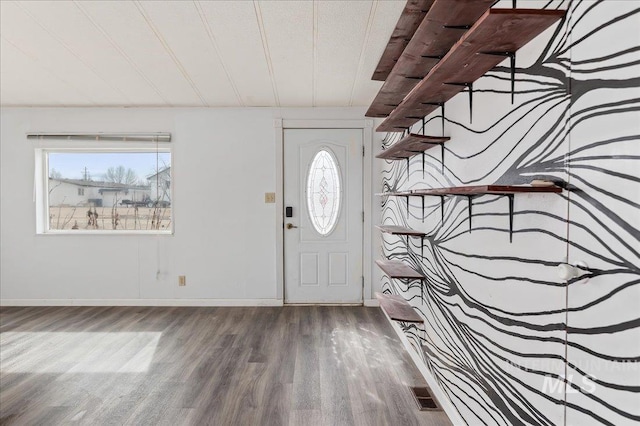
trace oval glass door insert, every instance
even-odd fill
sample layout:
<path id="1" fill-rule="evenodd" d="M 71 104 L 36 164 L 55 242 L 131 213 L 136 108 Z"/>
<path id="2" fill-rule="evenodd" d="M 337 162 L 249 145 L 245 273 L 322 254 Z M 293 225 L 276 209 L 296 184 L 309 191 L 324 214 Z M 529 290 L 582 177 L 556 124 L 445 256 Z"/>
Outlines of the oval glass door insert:
<path id="1" fill-rule="evenodd" d="M 329 234 L 333 230 L 337 223 L 340 210 L 341 190 L 340 171 L 336 160 L 333 154 L 327 148 L 323 148 L 317 152 L 312 161 L 307 176 L 307 190 L 306 192 L 308 212 L 312 223 L 315 229 L 320 235 L 325 236 Z"/>

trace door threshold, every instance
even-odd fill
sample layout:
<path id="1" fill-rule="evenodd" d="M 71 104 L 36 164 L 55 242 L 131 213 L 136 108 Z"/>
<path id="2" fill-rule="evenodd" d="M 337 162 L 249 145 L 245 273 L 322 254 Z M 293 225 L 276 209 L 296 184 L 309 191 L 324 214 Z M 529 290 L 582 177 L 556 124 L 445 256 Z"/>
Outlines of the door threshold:
<path id="1" fill-rule="evenodd" d="M 363 302 L 350 303 L 328 302 L 314 302 L 316 303 L 310 302 L 284 302 L 284 306 L 364 306 Z"/>

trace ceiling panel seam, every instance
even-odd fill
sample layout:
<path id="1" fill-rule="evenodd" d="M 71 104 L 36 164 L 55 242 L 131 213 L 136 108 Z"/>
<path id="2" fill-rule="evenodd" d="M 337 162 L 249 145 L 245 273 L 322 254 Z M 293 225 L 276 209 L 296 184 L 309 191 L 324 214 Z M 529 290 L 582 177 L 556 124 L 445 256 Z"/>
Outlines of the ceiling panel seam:
<path id="1" fill-rule="evenodd" d="M 54 40 L 57 42 L 84 65 L 97 77 L 105 83 L 108 87 L 122 95 L 123 98 L 130 104 L 132 104 L 131 100 L 123 91 L 109 83 L 95 68 L 88 63 L 59 37 L 50 30 L 19 2 L 14 2 L 20 9 Z"/>
<path id="2" fill-rule="evenodd" d="M 245 106 L 240 93 L 230 73 L 223 57 L 220 52 L 217 42 L 210 25 L 208 21 L 200 3 L 198 0 L 194 0 L 193 3 L 200 17 L 202 23 L 208 36 L 209 40 L 217 55 L 219 59 L 222 68 L 237 98 L 239 105 L 243 107 Z"/>
<path id="3" fill-rule="evenodd" d="M 203 106 L 209 106 L 204 97 L 191 77 L 171 48 L 168 43 L 145 10 L 140 1 L 137 0 L 133 2 L 147 24 L 172 60 L 180 72 L 187 81 L 196 95 L 198 96 Z"/>
<path id="4" fill-rule="evenodd" d="M 275 76 L 266 33 L 262 16 L 261 8 L 258 2 L 254 0 L 254 9 L 256 16 L 257 21 L 261 36 L 262 41 L 263 49 L 269 72 L 272 85 L 273 93 L 276 105 L 276 106 L 280 107 L 280 103 Z"/>
<path id="5" fill-rule="evenodd" d="M 107 40 L 121 55 L 130 65 L 149 85 L 163 101 L 166 106 L 172 106 L 170 102 L 163 95 L 158 88 L 142 71 L 135 63 L 111 37 L 103 27 L 97 23 L 78 1 L 74 0 L 74 3 L 83 14 Z"/>
<path id="6" fill-rule="evenodd" d="M 26 57 L 30 59 L 33 63 L 38 65 L 41 70 L 47 73 L 81 95 L 87 99 L 93 106 L 97 106 L 96 102 L 92 98 L 92 97 L 85 93 L 70 82 L 64 79 L 47 67 L 42 64 L 38 59 L 33 57 L 26 52 L 13 42 L 0 34 L 0 37 L 6 42 L 10 44 L 18 51 Z M 70 106 L 61 102 L 58 106 Z"/>
<path id="7" fill-rule="evenodd" d="M 360 52 L 358 64 L 354 78 L 352 86 L 348 105 L 353 107 L 353 100 L 356 86 L 362 73 L 365 60 L 365 56 L 364 53 L 369 43 L 369 40 L 376 14 L 378 4 L 378 0 L 374 0 L 371 5 L 370 13 L 369 15 L 364 39 L 363 40 L 362 47 Z"/>

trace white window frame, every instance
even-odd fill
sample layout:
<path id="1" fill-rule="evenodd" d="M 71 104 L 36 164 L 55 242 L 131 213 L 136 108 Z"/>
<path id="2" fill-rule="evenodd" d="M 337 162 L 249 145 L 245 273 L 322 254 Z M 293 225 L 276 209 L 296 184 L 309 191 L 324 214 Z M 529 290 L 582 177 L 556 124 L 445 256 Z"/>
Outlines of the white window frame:
<path id="1" fill-rule="evenodd" d="M 175 220 L 174 197 L 175 181 L 174 154 L 170 143 L 146 142 L 112 142 L 102 141 L 98 142 L 72 141 L 61 142 L 57 141 L 40 141 L 40 146 L 35 148 L 34 198 L 36 213 L 36 235 L 174 235 L 175 229 Z M 169 190 L 172 206 L 170 220 L 170 230 L 88 230 L 83 229 L 71 230 L 59 230 L 49 229 L 49 198 L 48 194 L 49 188 L 49 172 L 48 157 L 49 153 L 66 153 L 120 153 L 124 152 L 135 153 L 169 153 L 171 157 L 171 177 L 172 183 Z"/>

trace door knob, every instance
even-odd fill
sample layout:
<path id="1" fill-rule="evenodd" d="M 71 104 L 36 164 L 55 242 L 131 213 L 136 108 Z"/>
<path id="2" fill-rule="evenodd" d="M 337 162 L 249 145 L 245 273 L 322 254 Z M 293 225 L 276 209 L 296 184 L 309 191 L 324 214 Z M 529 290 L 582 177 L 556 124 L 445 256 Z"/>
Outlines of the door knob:
<path id="1" fill-rule="evenodd" d="M 298 226 L 296 226 L 291 223 L 287 223 L 286 226 L 287 230 L 288 229 L 298 228 Z"/>

